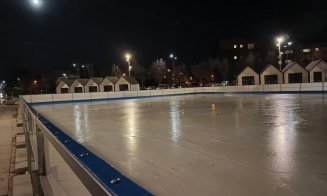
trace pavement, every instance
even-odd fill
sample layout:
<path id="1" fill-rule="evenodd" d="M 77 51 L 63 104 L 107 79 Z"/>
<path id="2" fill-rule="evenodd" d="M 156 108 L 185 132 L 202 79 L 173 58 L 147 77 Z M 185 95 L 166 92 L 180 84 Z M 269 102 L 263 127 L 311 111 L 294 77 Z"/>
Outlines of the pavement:
<path id="1" fill-rule="evenodd" d="M 0 105 L 0 196 L 8 195 L 10 174 L 11 160 L 12 148 L 13 134 L 12 130 L 15 123 L 13 116 L 14 113 L 17 106 L 13 105 Z"/>

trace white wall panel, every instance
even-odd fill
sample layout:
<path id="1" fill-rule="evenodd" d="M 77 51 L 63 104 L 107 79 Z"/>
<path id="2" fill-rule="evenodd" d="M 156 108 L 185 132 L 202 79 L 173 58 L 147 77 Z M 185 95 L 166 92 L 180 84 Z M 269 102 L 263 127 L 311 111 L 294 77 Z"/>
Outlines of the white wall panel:
<path id="1" fill-rule="evenodd" d="M 322 91 L 323 89 L 323 83 L 319 82 L 321 83 L 305 83 L 301 84 L 301 91 Z"/>
<path id="2" fill-rule="evenodd" d="M 89 93 L 74 93 L 73 96 L 73 100 L 87 100 L 91 99 L 91 94 Z"/>
<path id="3" fill-rule="evenodd" d="M 280 84 L 272 84 L 270 85 L 264 85 L 263 87 L 264 91 L 280 91 L 281 87 Z"/>
<path id="4" fill-rule="evenodd" d="M 91 93 L 90 95 L 92 99 L 103 99 L 108 98 L 108 93 L 106 92 L 100 92 L 96 93 Z"/>
<path id="5" fill-rule="evenodd" d="M 298 84 L 283 84 L 282 87 L 281 91 L 300 91 L 300 83 L 296 83 Z"/>
<path id="6" fill-rule="evenodd" d="M 73 94 L 53 94 L 53 101 L 71 101 L 72 99 Z"/>

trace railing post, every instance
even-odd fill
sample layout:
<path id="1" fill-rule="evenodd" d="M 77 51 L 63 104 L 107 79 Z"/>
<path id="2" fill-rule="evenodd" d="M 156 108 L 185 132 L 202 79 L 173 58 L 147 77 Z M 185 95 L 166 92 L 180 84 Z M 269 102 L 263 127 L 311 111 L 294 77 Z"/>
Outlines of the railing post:
<path id="1" fill-rule="evenodd" d="M 282 90 L 282 84 L 280 84 L 280 93 Z"/>
<path id="2" fill-rule="evenodd" d="M 46 172 L 45 171 L 45 158 L 44 141 L 44 135 L 41 130 L 37 127 L 36 128 L 37 144 L 38 161 L 38 165 L 39 175 L 45 176 Z"/>
<path id="3" fill-rule="evenodd" d="M 31 146 L 30 142 L 29 133 L 27 129 L 26 119 L 22 119 L 24 120 L 23 123 L 23 129 L 25 137 L 25 142 L 27 154 L 27 158 L 28 168 L 29 173 L 33 172 L 32 171 L 32 167 L 31 164 L 32 166 L 31 159 L 32 155 Z"/>
<path id="4" fill-rule="evenodd" d="M 325 89 L 324 86 L 325 82 L 323 80 L 322 84 L 322 88 L 323 94 Z"/>

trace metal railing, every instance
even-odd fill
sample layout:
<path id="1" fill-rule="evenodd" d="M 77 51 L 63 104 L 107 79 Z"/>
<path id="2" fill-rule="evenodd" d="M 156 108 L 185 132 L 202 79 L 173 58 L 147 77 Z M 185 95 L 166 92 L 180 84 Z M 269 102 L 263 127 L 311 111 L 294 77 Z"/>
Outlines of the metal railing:
<path id="1" fill-rule="evenodd" d="M 74 189 L 66 192 L 77 191 L 85 190 L 82 195 L 152 195 L 152 194 L 133 182 L 103 160 L 78 143 L 49 121 L 32 108 L 22 97 L 20 103 L 23 114 L 23 126 L 25 135 L 27 152 L 28 170 L 31 175 L 34 195 L 58 195 L 62 189 L 54 179 L 53 174 L 50 181 L 48 177 L 54 168 L 60 168 L 60 166 L 56 166 L 55 155 L 59 156 L 59 159 L 63 161 L 75 176 L 76 180 L 72 181 L 80 181 L 77 186 L 83 186 L 76 190 L 76 184 L 71 188 Z M 60 170 L 55 176 L 60 179 Z M 61 172 L 66 176 L 68 169 Z"/>

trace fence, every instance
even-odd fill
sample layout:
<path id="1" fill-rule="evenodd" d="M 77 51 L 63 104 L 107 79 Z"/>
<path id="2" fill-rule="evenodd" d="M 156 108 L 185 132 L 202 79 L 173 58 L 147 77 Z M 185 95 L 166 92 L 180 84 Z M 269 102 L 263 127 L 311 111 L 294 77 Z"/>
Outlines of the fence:
<path id="1" fill-rule="evenodd" d="M 31 175 L 34 195 L 77 195 L 81 196 L 88 195 L 152 195 L 150 193 L 130 180 L 111 166 L 71 138 L 54 125 L 39 114 L 27 103 L 21 98 L 21 104 L 23 115 L 23 124 L 26 141 L 26 145 L 28 158 L 28 170 Z"/>
<path id="2" fill-rule="evenodd" d="M 309 83 L 287 84 L 263 85 L 236 86 L 205 87 L 172 89 L 152 90 L 131 91 L 115 92 L 82 93 L 68 94 L 57 94 L 35 95 L 29 95 L 23 96 L 24 100 L 29 103 L 42 103 L 46 104 L 55 102 L 58 103 L 76 101 L 104 100 L 113 99 L 132 98 L 149 97 L 160 96 L 177 95 L 190 94 L 213 93 L 326 93 L 327 89 L 326 83 L 323 82 L 319 83 Z"/>

